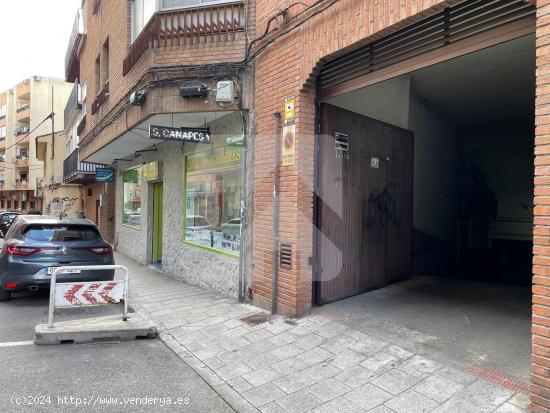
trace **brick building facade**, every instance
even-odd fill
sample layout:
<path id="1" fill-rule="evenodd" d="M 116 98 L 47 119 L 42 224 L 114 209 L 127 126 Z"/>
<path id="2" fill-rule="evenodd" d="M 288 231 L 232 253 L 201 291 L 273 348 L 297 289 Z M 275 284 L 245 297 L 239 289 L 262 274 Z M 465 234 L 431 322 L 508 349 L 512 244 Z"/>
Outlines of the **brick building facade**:
<path id="1" fill-rule="evenodd" d="M 277 312 L 297 316 L 307 313 L 315 303 L 316 264 L 319 259 L 315 253 L 316 224 L 316 159 L 318 155 L 315 136 L 319 131 L 319 105 L 323 98 L 319 94 L 319 78 L 325 64 L 377 41 L 384 42 L 385 37 L 440 13 L 444 16 L 448 8 L 464 3 L 460 1 L 404 0 L 309 2 L 307 8 L 299 4 L 291 4 L 287 10 L 278 2 L 267 0 L 257 2 L 257 38 L 255 111 L 256 115 L 256 156 L 254 162 L 254 234 L 252 294 L 255 303 L 265 308 L 273 308 L 272 297 L 275 293 Z M 507 25 L 486 38 L 462 46 L 462 51 L 455 50 L 446 59 L 451 59 L 513 38 L 536 33 L 536 103 L 536 120 L 533 241 L 532 371 L 532 405 L 542 411 L 550 410 L 550 368 L 548 308 L 548 226 L 548 156 L 549 135 L 547 110 L 548 76 L 548 30 L 550 2 L 540 0 L 523 2 L 519 7 L 532 7 L 530 16 L 518 23 Z M 281 154 L 276 140 L 281 131 L 285 100 L 292 96 L 295 102 L 296 158 L 292 166 L 274 167 L 274 159 Z M 422 59 L 435 63 L 445 61 L 432 50 L 427 50 L 425 55 L 413 56 L 392 75 L 392 67 L 381 69 L 379 74 L 365 74 L 365 87 L 426 66 Z M 292 250 L 292 266 L 272 265 L 274 257 L 279 260 L 281 256 L 272 254 L 274 242 L 280 255 L 280 244 L 288 244 Z M 273 193 L 277 173 L 280 180 L 278 226 L 278 234 L 274 234 Z M 343 94 L 355 88 L 348 84 L 342 87 Z M 495 10 L 503 4 L 493 6 Z"/>

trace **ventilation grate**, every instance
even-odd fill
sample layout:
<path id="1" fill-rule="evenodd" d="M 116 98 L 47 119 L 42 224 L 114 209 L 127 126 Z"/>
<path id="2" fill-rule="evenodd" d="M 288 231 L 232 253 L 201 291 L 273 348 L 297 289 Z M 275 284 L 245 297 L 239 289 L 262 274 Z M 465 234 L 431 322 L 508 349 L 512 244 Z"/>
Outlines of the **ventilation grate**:
<path id="1" fill-rule="evenodd" d="M 318 86 L 321 90 L 351 79 L 364 75 L 422 54 L 465 39 L 480 33 L 535 14 L 535 7 L 523 0 L 469 0 L 445 9 L 416 23 L 399 30 L 381 39 L 370 43 L 354 51 L 328 62 L 321 68 Z"/>
<path id="2" fill-rule="evenodd" d="M 292 265 L 292 246 L 289 244 L 281 244 L 280 247 L 280 267 L 282 268 L 291 269 Z"/>

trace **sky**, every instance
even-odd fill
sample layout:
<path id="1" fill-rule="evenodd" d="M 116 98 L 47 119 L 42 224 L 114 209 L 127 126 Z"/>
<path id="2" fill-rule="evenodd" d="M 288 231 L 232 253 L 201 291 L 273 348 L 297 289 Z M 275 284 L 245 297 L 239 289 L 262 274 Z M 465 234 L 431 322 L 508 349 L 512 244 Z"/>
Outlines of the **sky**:
<path id="1" fill-rule="evenodd" d="M 30 77 L 35 76 L 64 78 L 64 67 L 65 55 L 73 23 L 82 0 L 0 0 L 0 39 L 2 39 L 0 73 L 0 92 L 10 89 L 23 80 Z"/>

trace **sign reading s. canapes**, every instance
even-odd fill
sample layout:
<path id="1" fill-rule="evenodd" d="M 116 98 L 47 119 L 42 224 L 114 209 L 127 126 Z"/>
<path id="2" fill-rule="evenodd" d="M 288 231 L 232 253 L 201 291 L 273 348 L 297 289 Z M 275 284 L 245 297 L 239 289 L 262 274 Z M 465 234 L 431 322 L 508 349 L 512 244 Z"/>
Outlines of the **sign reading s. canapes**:
<path id="1" fill-rule="evenodd" d="M 149 134 L 150 139 L 156 139 L 180 141 L 186 142 L 207 144 L 211 143 L 210 128 L 190 128 L 186 127 L 176 128 L 150 125 Z"/>

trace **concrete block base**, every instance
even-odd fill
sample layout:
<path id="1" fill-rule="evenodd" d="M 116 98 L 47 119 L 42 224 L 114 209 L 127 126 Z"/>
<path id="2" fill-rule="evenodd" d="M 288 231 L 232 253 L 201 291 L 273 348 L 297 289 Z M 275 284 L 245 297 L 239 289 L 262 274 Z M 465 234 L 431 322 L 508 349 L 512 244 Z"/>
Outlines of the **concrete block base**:
<path id="1" fill-rule="evenodd" d="M 137 338 L 154 338 L 158 336 L 157 326 L 151 322 L 134 313 L 128 315 L 128 321 L 122 321 L 122 315 L 113 315 L 58 322 L 54 322 L 54 328 L 48 328 L 47 324 L 40 324 L 35 327 L 35 336 L 34 340 L 35 344 L 51 344 L 76 343 L 74 344 L 114 341 L 126 341 L 133 340 Z"/>

